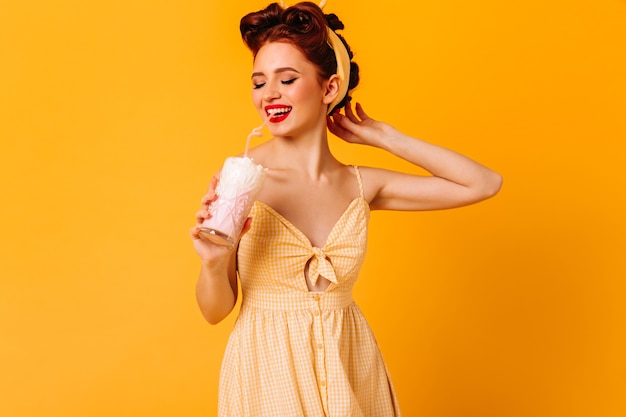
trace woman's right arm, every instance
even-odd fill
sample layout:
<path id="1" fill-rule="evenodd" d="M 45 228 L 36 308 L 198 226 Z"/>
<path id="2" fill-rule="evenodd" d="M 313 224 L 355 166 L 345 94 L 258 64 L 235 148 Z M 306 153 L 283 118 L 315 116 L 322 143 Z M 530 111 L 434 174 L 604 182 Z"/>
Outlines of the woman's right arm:
<path id="1" fill-rule="evenodd" d="M 196 213 L 196 224 L 191 231 L 191 236 L 195 249 L 201 260 L 201 268 L 196 287 L 196 296 L 198 304 L 204 318 L 211 324 L 217 324 L 229 314 L 236 305 L 238 289 L 236 267 L 236 250 L 217 245 L 200 237 L 200 227 L 203 221 L 210 216 L 208 209 L 210 204 L 216 199 L 215 190 L 218 180 L 214 178 L 211 183 L 209 191 L 202 199 L 202 209 Z M 248 221 L 244 230 L 250 226 Z"/>

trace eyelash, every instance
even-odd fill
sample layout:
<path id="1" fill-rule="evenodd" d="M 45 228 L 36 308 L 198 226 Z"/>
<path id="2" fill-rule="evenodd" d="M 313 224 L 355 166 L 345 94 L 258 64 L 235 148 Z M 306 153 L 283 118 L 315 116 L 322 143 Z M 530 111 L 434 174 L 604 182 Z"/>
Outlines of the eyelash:
<path id="1" fill-rule="evenodd" d="M 282 84 L 285 85 L 290 85 L 294 83 L 297 79 L 297 77 L 285 81 L 281 81 Z M 253 84 L 253 89 L 258 89 L 262 88 L 265 84 L 266 83 L 260 83 L 258 84 Z"/>

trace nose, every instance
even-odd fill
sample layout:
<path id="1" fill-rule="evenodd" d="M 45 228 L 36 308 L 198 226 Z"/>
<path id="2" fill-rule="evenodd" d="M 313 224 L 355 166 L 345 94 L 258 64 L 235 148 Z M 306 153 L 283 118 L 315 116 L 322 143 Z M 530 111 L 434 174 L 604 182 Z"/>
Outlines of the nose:
<path id="1" fill-rule="evenodd" d="M 268 83 L 265 91 L 264 98 L 267 101 L 276 100 L 274 99 L 280 98 L 280 92 L 276 85 L 273 83 Z"/>

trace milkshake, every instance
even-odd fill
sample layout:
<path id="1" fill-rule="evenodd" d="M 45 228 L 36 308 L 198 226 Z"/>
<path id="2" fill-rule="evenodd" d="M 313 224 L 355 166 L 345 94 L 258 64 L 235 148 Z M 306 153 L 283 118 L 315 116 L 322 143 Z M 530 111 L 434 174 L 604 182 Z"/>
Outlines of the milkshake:
<path id="1" fill-rule="evenodd" d="M 200 231 L 200 236 L 217 244 L 232 249 L 236 243 L 265 177 L 265 168 L 255 163 L 247 155 L 249 143 L 251 136 L 260 136 L 260 130 L 264 124 L 252 131 L 247 140 L 244 157 L 231 157 L 227 158 L 222 168 L 218 184 L 215 191 L 218 198 L 209 205 L 210 216 L 202 224 Z"/>

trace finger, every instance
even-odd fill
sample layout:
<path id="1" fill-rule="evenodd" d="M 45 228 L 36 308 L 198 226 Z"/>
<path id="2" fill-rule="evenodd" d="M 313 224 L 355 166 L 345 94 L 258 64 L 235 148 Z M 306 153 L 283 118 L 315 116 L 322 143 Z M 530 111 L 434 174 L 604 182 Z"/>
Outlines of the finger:
<path id="1" fill-rule="evenodd" d="M 359 123 L 360 121 L 356 116 L 353 111 L 351 103 L 348 103 L 345 108 L 345 114 L 348 119 L 352 122 L 355 123 Z"/>
<path id="2" fill-rule="evenodd" d="M 345 129 L 345 125 L 349 124 L 351 121 L 346 116 L 339 113 L 338 113 L 333 116 L 333 121 L 336 126 L 341 129 Z"/>
<path id="3" fill-rule="evenodd" d="M 209 193 L 202 197 L 201 202 L 203 208 L 208 210 L 210 204 L 217 199 L 217 195 L 214 193 Z"/>
<path id="4" fill-rule="evenodd" d="M 214 192 L 217 187 L 219 180 L 216 176 L 213 176 L 209 185 L 209 190 L 210 192 Z"/>
<path id="5" fill-rule="evenodd" d="M 329 123 L 327 123 L 327 127 L 330 132 L 334 135 L 340 137 L 340 132 L 338 127 L 335 123 L 331 122 Z"/>
<path id="6" fill-rule="evenodd" d="M 326 115 L 327 126 L 332 133 L 332 130 L 337 128 L 336 120 L 337 118 L 336 114 L 331 115 L 333 116 Z"/>
<path id="7" fill-rule="evenodd" d="M 198 210 L 200 211 L 196 212 L 196 222 L 197 226 L 199 226 L 207 219 L 211 217 L 211 215 L 208 210 Z"/>
<path id="8" fill-rule="evenodd" d="M 201 239 L 200 234 L 200 228 L 197 226 L 193 226 L 190 231 L 190 235 L 192 239 Z"/>
<path id="9" fill-rule="evenodd" d="M 327 126 L 327 127 L 334 135 L 335 124 L 331 116 L 326 116 Z"/>
<path id="10" fill-rule="evenodd" d="M 349 117 L 351 116 L 345 116 L 340 114 L 335 116 L 337 127 L 342 130 L 344 135 L 351 135 L 358 134 L 359 130 L 364 128 L 359 124 L 361 123 L 351 111 L 350 112 L 354 120 Z"/>
<path id="11" fill-rule="evenodd" d="M 333 116 L 333 120 L 329 120 L 331 121 L 326 124 L 330 132 L 341 139 L 348 140 L 350 139 L 351 133 L 342 126 L 340 125 L 340 121 L 345 120 L 344 116 L 337 114 Z"/>
<path id="12" fill-rule="evenodd" d="M 359 103 L 357 103 L 356 106 L 356 110 L 358 117 L 362 120 L 372 119 L 364 112 L 362 105 Z"/>

